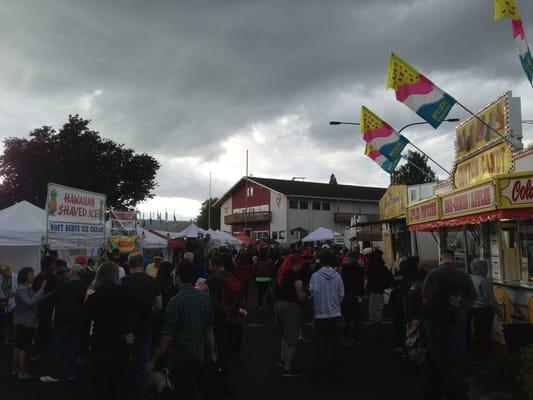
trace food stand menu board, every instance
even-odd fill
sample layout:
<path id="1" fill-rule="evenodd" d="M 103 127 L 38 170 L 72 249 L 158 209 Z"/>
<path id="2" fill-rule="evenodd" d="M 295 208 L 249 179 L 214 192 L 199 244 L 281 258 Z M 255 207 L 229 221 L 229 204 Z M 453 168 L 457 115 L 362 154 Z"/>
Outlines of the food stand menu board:
<path id="1" fill-rule="evenodd" d="M 99 248 L 105 246 L 105 219 L 106 199 L 105 195 L 50 183 L 48 189 L 46 206 L 47 218 L 47 244 L 54 249 L 68 249 Z"/>

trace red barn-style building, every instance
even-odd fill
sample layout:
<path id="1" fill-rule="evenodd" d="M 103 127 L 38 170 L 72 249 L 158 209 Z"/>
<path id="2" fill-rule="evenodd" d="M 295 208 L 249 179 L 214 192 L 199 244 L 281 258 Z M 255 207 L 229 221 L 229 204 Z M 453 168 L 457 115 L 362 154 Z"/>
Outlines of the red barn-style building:
<path id="1" fill-rule="evenodd" d="M 323 183 L 252 177 L 243 177 L 212 206 L 221 208 L 221 229 L 236 235 L 244 233 L 254 239 L 274 239 L 281 243 L 289 244 L 299 240 L 309 233 L 320 227 L 329 228 L 341 233 L 350 226 L 351 219 L 354 215 L 365 216 L 370 220 L 379 218 L 379 200 L 385 192 L 385 188 L 336 184 L 334 179 L 329 183 Z M 380 232 L 375 238 L 367 238 L 371 240 L 380 240 Z"/>

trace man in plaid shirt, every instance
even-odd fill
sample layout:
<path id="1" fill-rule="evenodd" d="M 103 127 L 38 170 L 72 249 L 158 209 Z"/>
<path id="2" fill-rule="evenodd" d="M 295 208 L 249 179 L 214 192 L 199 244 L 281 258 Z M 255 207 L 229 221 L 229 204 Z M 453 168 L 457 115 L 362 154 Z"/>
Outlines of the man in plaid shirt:
<path id="1" fill-rule="evenodd" d="M 198 384 L 201 370 L 206 360 L 206 342 L 208 347 L 208 357 L 216 363 L 215 344 L 213 329 L 214 315 L 213 304 L 210 296 L 193 288 L 196 277 L 196 269 L 189 261 L 183 261 L 178 266 L 176 280 L 179 290 L 178 294 L 169 301 L 165 313 L 165 323 L 157 346 L 151 359 L 146 366 L 147 372 L 152 370 L 158 358 L 165 354 L 169 347 L 171 348 L 171 369 L 174 382 L 183 382 L 179 390 L 180 395 L 187 399 L 200 399 Z"/>

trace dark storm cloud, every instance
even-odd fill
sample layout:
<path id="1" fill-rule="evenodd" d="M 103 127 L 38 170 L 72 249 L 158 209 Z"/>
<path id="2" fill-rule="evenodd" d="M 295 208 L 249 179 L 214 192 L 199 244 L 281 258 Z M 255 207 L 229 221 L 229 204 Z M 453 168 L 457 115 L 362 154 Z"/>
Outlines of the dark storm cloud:
<path id="1" fill-rule="evenodd" d="M 307 135 L 322 152 L 361 144 L 354 130 L 328 127 L 327 121 L 334 119 L 357 120 L 360 106 L 364 103 L 376 108 L 397 127 L 418 118 L 395 100 L 393 92 L 385 90 L 386 61 L 390 51 L 396 52 L 435 80 L 440 86 L 476 109 L 511 86 L 528 89 L 517 59 L 508 21 L 492 22 L 493 0 L 453 0 L 293 1 L 143 1 L 3 0 L 0 15 L 0 48 L 4 61 L 0 66 L 1 113 L 0 136 L 21 135 L 42 124 L 61 124 L 69 113 L 79 113 L 94 120 L 94 126 L 105 135 L 143 151 L 160 155 L 164 158 L 194 156 L 209 161 L 221 156 L 221 142 L 236 134 L 249 131 L 254 124 L 268 124 L 285 115 L 297 114 L 308 121 Z M 160 176 L 160 192 L 169 196 L 179 179 L 165 163 Z M 533 34 L 533 14 L 522 6 L 525 24 Z M 196 172 L 182 179 L 182 190 L 195 185 Z M 443 128 L 452 141 L 452 128 Z M 483 82 L 487 87 L 472 86 Z"/>

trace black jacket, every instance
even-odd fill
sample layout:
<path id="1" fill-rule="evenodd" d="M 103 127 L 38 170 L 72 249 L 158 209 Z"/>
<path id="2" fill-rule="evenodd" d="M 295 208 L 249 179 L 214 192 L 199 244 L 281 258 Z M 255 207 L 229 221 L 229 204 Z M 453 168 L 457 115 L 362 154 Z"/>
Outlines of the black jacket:
<path id="1" fill-rule="evenodd" d="M 377 256 L 373 256 L 370 260 L 369 270 L 368 274 L 367 291 L 370 293 L 375 293 L 382 294 L 384 290 L 391 287 L 393 282 L 393 278 L 392 274 L 385 265 L 385 264 L 382 258 Z"/>
<path id="2" fill-rule="evenodd" d="M 344 284 L 345 292 L 345 296 L 362 296 L 364 293 L 364 284 L 363 277 L 364 273 L 362 268 L 360 267 L 358 263 L 355 262 L 342 265 L 341 276 Z"/>
<path id="3" fill-rule="evenodd" d="M 73 280 L 70 280 L 61 285 L 50 295 L 48 300 L 55 309 L 54 320 L 54 324 L 71 325 L 80 325 L 82 317 L 82 313 L 83 305 L 87 288 L 78 278 Z"/>

